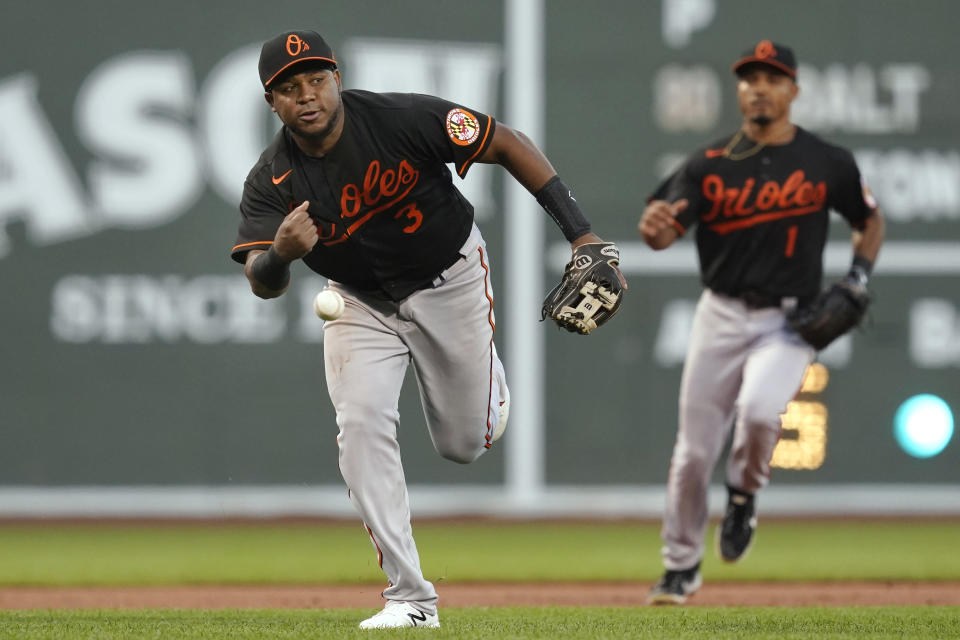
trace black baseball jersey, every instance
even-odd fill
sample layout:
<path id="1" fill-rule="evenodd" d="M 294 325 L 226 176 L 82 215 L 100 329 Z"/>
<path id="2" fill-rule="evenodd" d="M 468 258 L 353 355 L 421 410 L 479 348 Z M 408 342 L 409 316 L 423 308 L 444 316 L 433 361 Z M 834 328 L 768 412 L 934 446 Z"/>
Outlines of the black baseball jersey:
<path id="1" fill-rule="evenodd" d="M 836 210 L 853 228 L 861 228 L 877 206 L 863 182 L 852 154 L 798 127 L 794 139 L 788 144 L 767 146 L 752 154 L 754 143 L 744 137 L 728 153 L 726 148 L 735 138 L 730 135 L 691 155 L 683 165 L 656 189 L 651 198 L 672 202 L 686 197 L 690 206 L 677 216 L 677 228 L 682 232 L 698 222 L 696 238 L 703 284 L 713 290 L 733 297 L 749 292 L 773 298 L 794 297 L 807 300 L 820 290 L 822 275 L 822 255 L 828 232 L 828 210 Z"/>
<path id="2" fill-rule="evenodd" d="M 383 94 L 348 89 L 342 93 L 345 118 L 343 132 L 335 147 L 321 159 L 304 155 L 284 126 L 246 178 L 240 209 L 241 219 L 232 258 L 243 264 L 250 249 L 269 248 L 284 217 L 305 200 L 310 200 L 308 212 L 315 222 L 321 239 L 303 261 L 314 271 L 333 280 L 371 292 L 380 292 L 397 301 L 430 284 L 442 270 L 454 262 L 473 225 L 473 208 L 453 184 L 447 163 L 453 163 L 461 178 L 489 146 L 496 126 L 492 117 L 436 97 L 411 94 Z"/>

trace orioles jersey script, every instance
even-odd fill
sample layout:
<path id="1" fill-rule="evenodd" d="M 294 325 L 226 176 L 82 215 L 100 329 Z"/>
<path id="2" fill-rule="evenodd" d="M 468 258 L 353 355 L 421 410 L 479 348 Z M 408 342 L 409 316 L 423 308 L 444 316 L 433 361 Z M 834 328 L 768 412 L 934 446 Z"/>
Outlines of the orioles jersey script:
<path id="1" fill-rule="evenodd" d="M 729 136 L 693 153 L 680 168 L 657 188 L 651 198 L 673 202 L 685 197 L 691 204 L 676 217 L 676 227 L 681 234 L 697 223 L 696 241 L 703 284 L 712 290 L 735 298 L 749 291 L 774 298 L 793 297 L 810 300 L 819 291 L 822 275 L 822 255 L 828 232 L 829 210 L 836 210 L 854 228 L 860 229 L 875 207 L 850 151 L 827 143 L 798 126 L 790 144 L 766 146 L 751 154 L 754 143 L 744 137 L 728 152 L 726 148 L 735 136 Z"/>
<path id="2" fill-rule="evenodd" d="M 473 208 L 454 185 L 446 163 L 452 163 L 461 179 L 490 144 L 496 123 L 492 117 L 438 98 L 413 94 L 381 94 L 356 90 L 343 91 L 344 131 L 334 148 L 322 158 L 308 157 L 297 146 L 284 126 L 247 176 L 240 206 L 241 220 L 232 258 L 243 264 L 250 249 L 268 249 L 285 215 L 309 199 L 309 214 L 318 228 L 319 242 L 302 260 L 314 271 L 329 279 L 398 301 L 431 284 L 435 277 L 459 258 L 459 250 L 470 234 L 473 222 Z"/>

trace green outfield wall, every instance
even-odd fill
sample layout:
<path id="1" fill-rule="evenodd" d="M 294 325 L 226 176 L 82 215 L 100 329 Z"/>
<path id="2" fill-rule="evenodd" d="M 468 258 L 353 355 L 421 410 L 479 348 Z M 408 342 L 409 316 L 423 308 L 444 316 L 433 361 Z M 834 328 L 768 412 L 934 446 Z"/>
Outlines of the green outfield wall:
<path id="1" fill-rule="evenodd" d="M 335 0 L 328 2 L 56 2 L 5 4 L 0 25 L 0 328 L 0 487 L 338 485 L 336 427 L 323 380 L 321 324 L 309 305 L 324 281 L 298 266 L 290 293 L 275 301 L 257 300 L 230 256 L 243 178 L 277 125 L 262 99 L 255 68 L 260 42 L 286 28 L 313 28 L 324 34 L 338 54 L 346 87 L 435 93 L 503 118 L 509 101 L 503 76 L 516 62 L 505 47 L 505 4 L 493 2 Z M 784 465 L 773 473 L 777 485 L 859 484 L 958 485 L 960 450 L 956 436 L 935 456 L 911 456 L 894 435 L 896 411 L 913 395 L 932 394 L 960 413 L 960 72 L 955 32 L 960 6 L 951 0 L 810 2 L 731 0 L 606 1 L 547 0 L 544 4 L 543 147 L 603 236 L 620 244 L 631 289 L 617 319 L 589 338 L 562 333 L 530 316 L 524 327 L 506 324 L 505 290 L 525 273 L 512 271 L 504 255 L 504 172 L 479 166 L 463 184 L 492 252 L 501 346 L 516 332 L 545 336 L 545 397 L 519 401 L 542 403 L 545 432 L 542 444 L 544 486 L 662 485 L 675 435 L 676 397 L 693 305 L 700 289 L 690 240 L 657 255 L 640 245 L 635 226 L 647 195 L 684 153 L 738 126 L 730 64 L 744 48 L 765 37 L 792 45 L 800 61 L 797 122 L 852 150 L 888 219 L 887 240 L 873 282 L 875 304 L 867 327 L 821 354 L 823 384 L 804 394 L 803 425 L 785 435 Z M 419 485 L 502 485 L 506 471 L 502 448 L 467 468 L 441 460 L 428 440 L 412 375 L 401 398 L 401 443 L 408 480 Z M 849 262 L 848 229 L 838 221 L 832 228 L 826 275 L 836 277 Z M 542 266 L 546 283 L 557 279 L 565 257 L 561 234 L 550 224 Z"/>

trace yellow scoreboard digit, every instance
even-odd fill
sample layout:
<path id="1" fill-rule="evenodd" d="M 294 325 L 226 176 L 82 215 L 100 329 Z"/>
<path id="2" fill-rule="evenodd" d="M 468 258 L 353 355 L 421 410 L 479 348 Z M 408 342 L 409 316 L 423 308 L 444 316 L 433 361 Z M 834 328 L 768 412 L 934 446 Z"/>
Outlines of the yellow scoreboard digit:
<path id="1" fill-rule="evenodd" d="M 800 390 L 795 400 L 788 403 L 787 410 L 781 417 L 781 437 L 774 451 L 771 461 L 771 467 L 799 470 L 820 468 L 825 458 L 828 432 L 828 412 L 826 406 L 817 400 L 817 395 L 825 389 L 829 380 L 829 373 L 825 366 L 820 363 L 813 363 L 808 367 Z"/>

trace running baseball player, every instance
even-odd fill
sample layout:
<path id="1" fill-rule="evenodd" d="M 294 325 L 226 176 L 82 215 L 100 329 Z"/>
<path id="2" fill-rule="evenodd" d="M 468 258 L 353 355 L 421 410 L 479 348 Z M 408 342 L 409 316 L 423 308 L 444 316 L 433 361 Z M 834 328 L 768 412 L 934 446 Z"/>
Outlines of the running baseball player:
<path id="1" fill-rule="evenodd" d="M 678 432 L 667 481 L 667 503 L 662 529 L 664 574 L 647 597 L 650 604 L 681 604 L 701 586 L 700 566 L 708 517 L 707 496 L 711 475 L 732 428 L 732 445 L 726 465 L 727 507 L 718 535 L 718 553 L 724 561 L 737 562 L 752 543 L 756 522 L 756 493 L 768 483 L 771 457 L 780 434 L 780 416 L 799 389 L 805 371 L 818 350 L 858 322 L 867 304 L 866 284 L 884 237 L 884 221 L 849 151 L 827 143 L 790 121 L 790 107 L 798 92 L 795 55 L 788 47 L 763 40 L 732 64 L 743 125 L 734 133 L 694 153 L 653 193 L 637 227 L 643 239 L 654 250 L 664 250 L 696 223 L 696 241 L 704 290 L 697 305 L 680 388 Z M 847 277 L 821 294 L 822 258 L 832 208 L 852 226 L 852 263 Z"/>
<path id="2" fill-rule="evenodd" d="M 334 53 L 321 36 L 312 31 L 287 31 L 263 44 L 258 71 L 268 103 L 284 125 L 247 177 L 240 206 L 241 218 L 232 258 L 242 265 L 255 295 L 276 298 L 290 286 L 290 263 L 300 258 L 346 301 L 342 315 L 324 325 L 325 376 L 338 425 L 339 466 L 351 500 L 359 512 L 388 580 L 385 609 L 360 624 L 360 628 L 439 627 L 436 590 L 423 576 L 411 528 L 411 518 L 398 440 L 398 399 L 408 364 L 413 363 L 430 437 L 440 455 L 458 463 L 471 463 L 494 444 L 505 430 L 510 400 L 504 372 L 494 344 L 495 321 L 489 257 L 470 205 L 453 184 L 448 162 L 462 179 L 475 162 L 500 164 L 537 198 L 570 242 L 574 254 L 559 289 L 566 293 L 546 298 L 543 312 L 567 330 L 587 334 L 614 314 L 626 284 L 619 270 L 616 247 L 595 235 L 569 190 L 537 147 L 524 135 L 471 108 L 432 96 L 343 90 Z"/>

